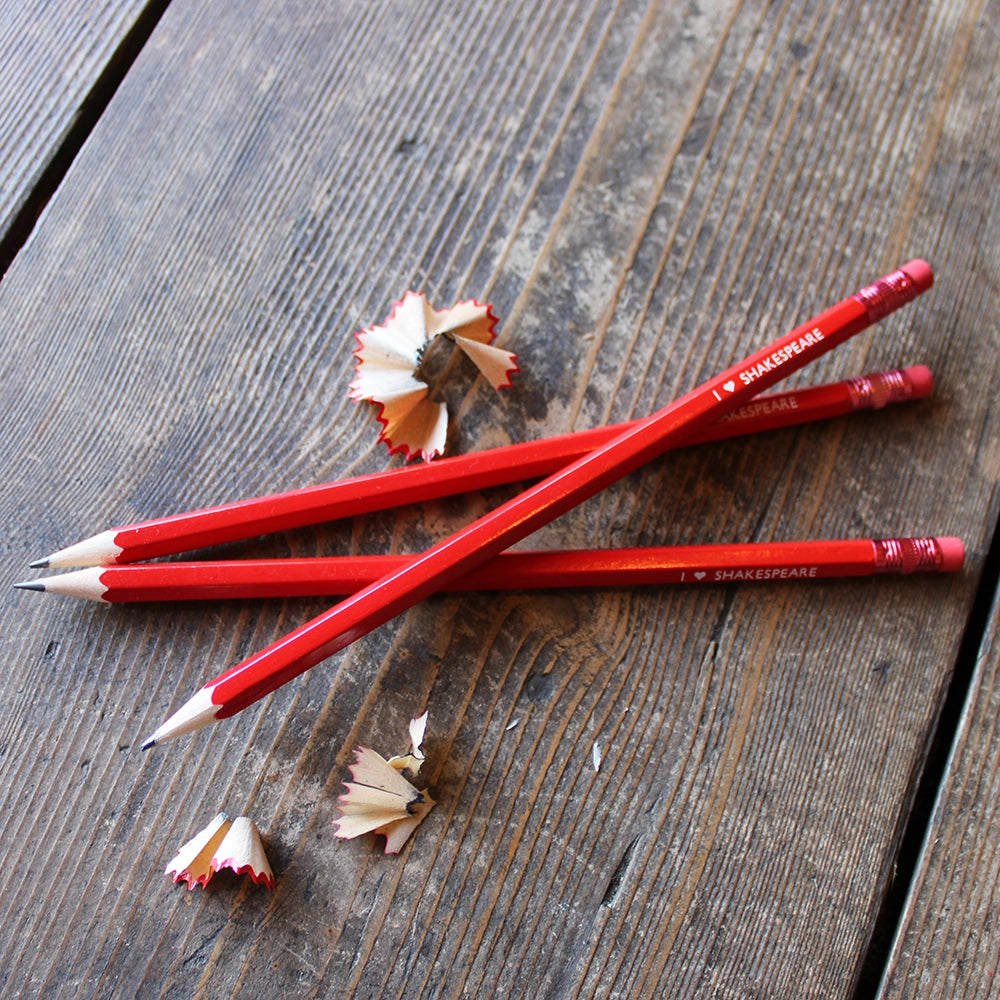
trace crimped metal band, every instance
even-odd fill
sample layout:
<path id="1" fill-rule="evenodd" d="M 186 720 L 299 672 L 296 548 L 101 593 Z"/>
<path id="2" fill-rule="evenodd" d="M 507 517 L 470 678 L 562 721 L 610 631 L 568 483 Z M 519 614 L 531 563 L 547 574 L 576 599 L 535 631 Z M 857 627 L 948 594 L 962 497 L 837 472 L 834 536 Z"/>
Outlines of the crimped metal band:
<path id="1" fill-rule="evenodd" d="M 891 403 L 903 402 L 913 398 L 913 382 L 906 373 L 899 369 L 852 378 L 846 383 L 853 407 L 859 410 L 873 410 L 880 409 Z"/>
<path id="2" fill-rule="evenodd" d="M 917 297 L 919 290 L 916 284 L 904 270 L 897 270 L 872 284 L 861 289 L 854 296 L 865 308 L 870 322 L 874 324 L 896 309 Z"/>
<path id="3" fill-rule="evenodd" d="M 875 573 L 893 573 L 906 574 L 916 572 L 934 570 L 941 566 L 943 559 L 942 551 L 934 538 L 904 538 L 900 539 L 881 539 L 873 540 Z"/>

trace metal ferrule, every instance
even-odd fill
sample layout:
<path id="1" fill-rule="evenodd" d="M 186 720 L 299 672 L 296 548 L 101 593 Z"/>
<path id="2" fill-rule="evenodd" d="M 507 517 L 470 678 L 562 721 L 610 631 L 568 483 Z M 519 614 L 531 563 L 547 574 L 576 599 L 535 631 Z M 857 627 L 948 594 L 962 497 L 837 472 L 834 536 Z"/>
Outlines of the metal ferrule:
<path id="1" fill-rule="evenodd" d="M 896 309 L 917 297 L 919 290 L 916 284 L 904 270 L 897 270 L 858 291 L 853 297 L 861 303 L 867 312 L 870 323 L 875 323 Z"/>
<path id="2" fill-rule="evenodd" d="M 906 574 L 937 569 L 942 565 L 943 557 L 940 548 L 934 538 L 903 538 L 899 539 L 878 539 L 872 541 L 875 558 L 875 573 L 889 573 Z"/>
<path id="3" fill-rule="evenodd" d="M 853 408 L 859 410 L 873 410 L 880 409 L 890 403 L 904 402 L 912 398 L 913 389 L 912 380 L 901 370 L 893 370 L 856 377 L 847 381 L 847 388 Z"/>

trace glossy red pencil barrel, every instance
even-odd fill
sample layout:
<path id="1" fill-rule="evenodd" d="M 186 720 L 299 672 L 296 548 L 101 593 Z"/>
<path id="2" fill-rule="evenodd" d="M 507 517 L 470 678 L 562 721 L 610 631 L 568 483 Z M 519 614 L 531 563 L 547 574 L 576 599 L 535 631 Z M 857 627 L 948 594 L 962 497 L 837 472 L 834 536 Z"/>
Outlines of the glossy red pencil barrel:
<path id="1" fill-rule="evenodd" d="M 113 529 L 54 554 L 35 565 L 62 567 L 134 562 L 452 495 L 547 476 L 639 422 L 626 423 L 495 448 L 377 473 L 174 515 Z M 767 431 L 927 396 L 934 385 L 930 371 L 922 365 L 904 369 L 874 373 L 826 385 L 760 396 L 682 441 L 689 445 Z"/>
<path id="2" fill-rule="evenodd" d="M 613 438 L 411 560 L 405 567 L 374 582 L 208 683 L 143 743 L 144 747 L 235 714 L 354 641 L 495 556 L 545 524 L 718 419 L 926 290 L 934 282 L 930 267 L 922 261 L 914 261 L 840 303 Z"/>
<path id="3" fill-rule="evenodd" d="M 878 574 L 958 571 L 964 562 L 964 548 L 959 538 L 918 538 L 829 540 L 639 548 L 505 552 L 451 583 L 449 590 L 498 590 L 783 581 L 869 576 Z M 407 565 L 412 557 L 404 555 L 141 564 L 77 570 L 25 586 L 53 593 L 84 597 L 108 603 L 348 595 Z"/>

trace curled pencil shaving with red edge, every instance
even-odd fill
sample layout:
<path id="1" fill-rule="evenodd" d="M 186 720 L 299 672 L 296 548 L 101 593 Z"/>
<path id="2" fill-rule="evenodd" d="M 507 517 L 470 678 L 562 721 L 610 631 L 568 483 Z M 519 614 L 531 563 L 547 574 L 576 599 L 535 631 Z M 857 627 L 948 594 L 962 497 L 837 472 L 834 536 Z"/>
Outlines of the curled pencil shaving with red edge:
<path id="1" fill-rule="evenodd" d="M 220 812 L 210 823 L 182 846 L 164 871 L 175 882 L 186 881 L 189 891 L 197 885 L 204 887 L 215 873 L 223 869 L 230 869 L 237 874 L 249 874 L 254 883 L 263 884 L 273 891 L 275 880 L 264 850 L 259 832 L 254 822 L 245 816 L 230 820 L 225 812 Z"/>
<path id="2" fill-rule="evenodd" d="M 394 307 L 384 324 L 368 327 L 356 334 L 356 375 L 350 386 L 350 398 L 373 403 L 377 408 L 376 418 L 382 426 L 379 439 L 388 445 L 390 453 L 403 452 L 407 460 L 418 457 L 430 460 L 443 453 L 447 434 L 448 415 L 446 405 L 430 398 L 431 387 L 421 377 L 421 366 L 430 343 L 441 335 L 462 349 L 495 389 L 510 387 L 513 374 L 519 370 L 515 354 L 495 346 L 497 318 L 490 307 L 472 300 L 462 301 L 445 310 L 434 310 L 423 293 L 409 291 Z"/>
<path id="3" fill-rule="evenodd" d="M 427 717 L 426 713 L 410 722 L 410 748 L 407 753 L 386 759 L 371 748 L 359 747 L 355 752 L 355 761 L 350 767 L 352 781 L 344 783 L 347 791 L 338 798 L 338 805 L 342 815 L 335 821 L 337 838 L 351 839 L 370 832 L 386 836 L 385 854 L 396 854 L 436 803 L 425 789 L 419 789 L 407 779 L 406 773 L 415 779 L 425 758 L 422 746 Z"/>

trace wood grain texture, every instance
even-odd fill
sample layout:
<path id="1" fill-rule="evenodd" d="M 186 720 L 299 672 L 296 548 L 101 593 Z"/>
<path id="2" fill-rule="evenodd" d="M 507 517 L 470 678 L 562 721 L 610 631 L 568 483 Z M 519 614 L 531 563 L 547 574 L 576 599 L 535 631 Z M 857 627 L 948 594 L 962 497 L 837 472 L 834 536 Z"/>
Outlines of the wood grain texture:
<path id="1" fill-rule="evenodd" d="M 0 113 L 0 247 L 35 195 L 41 178 L 57 158 L 69 155 L 64 145 L 100 80 L 117 57 L 124 39 L 150 5 L 133 0 L 77 0 L 56 4 L 35 0 L 28 2 L 10 0 L 0 6 L 0 91 L 4 98 Z"/>
<path id="2" fill-rule="evenodd" d="M 993 916 L 998 880 L 998 765 L 996 720 L 1000 706 L 1000 650 L 998 643 L 998 611 L 996 607 L 987 633 L 920 861 L 879 996 L 884 1000 L 908 997 L 943 996 L 958 998 L 996 996 L 998 933 Z"/>
<path id="3" fill-rule="evenodd" d="M 914 406 L 667 456 L 535 535 L 532 545 L 622 545 L 931 533 L 963 536 L 970 565 L 954 578 L 433 598 L 227 723 L 143 755 L 137 743 L 207 678 L 322 610 L 322 601 L 240 602 L 204 607 L 102 608 L 21 592 L 0 598 L 0 893 L 19 904 L 0 932 L 1 994 L 58 997 L 249 996 L 848 997 L 865 950 L 977 584 L 998 507 L 997 337 L 1000 116 L 986 84 L 995 75 L 997 3 L 865 4 L 555 0 L 524 3 L 173 2 L 0 287 L 0 418 L 6 431 L 0 491 L 4 583 L 24 578 L 28 561 L 111 524 L 386 467 L 370 412 L 346 400 L 356 328 L 380 320 L 408 287 L 443 305 L 466 296 L 491 301 L 524 372 L 499 395 L 457 361 L 443 392 L 455 416 L 449 448 L 461 451 L 645 414 L 914 255 L 928 258 L 939 278 L 929 294 L 800 376 L 817 383 L 897 364 L 928 363 L 938 379 L 935 398 Z M 400 857 L 385 858 L 371 840 L 335 841 L 336 798 L 355 745 L 403 750 L 408 717 L 430 710 L 427 773 L 439 803 Z M 416 551 L 507 495 L 500 490 L 226 548 L 228 556 Z M 175 848 L 220 809 L 251 814 L 265 835 L 279 884 L 274 895 L 223 874 L 191 894 L 161 875 Z"/>

